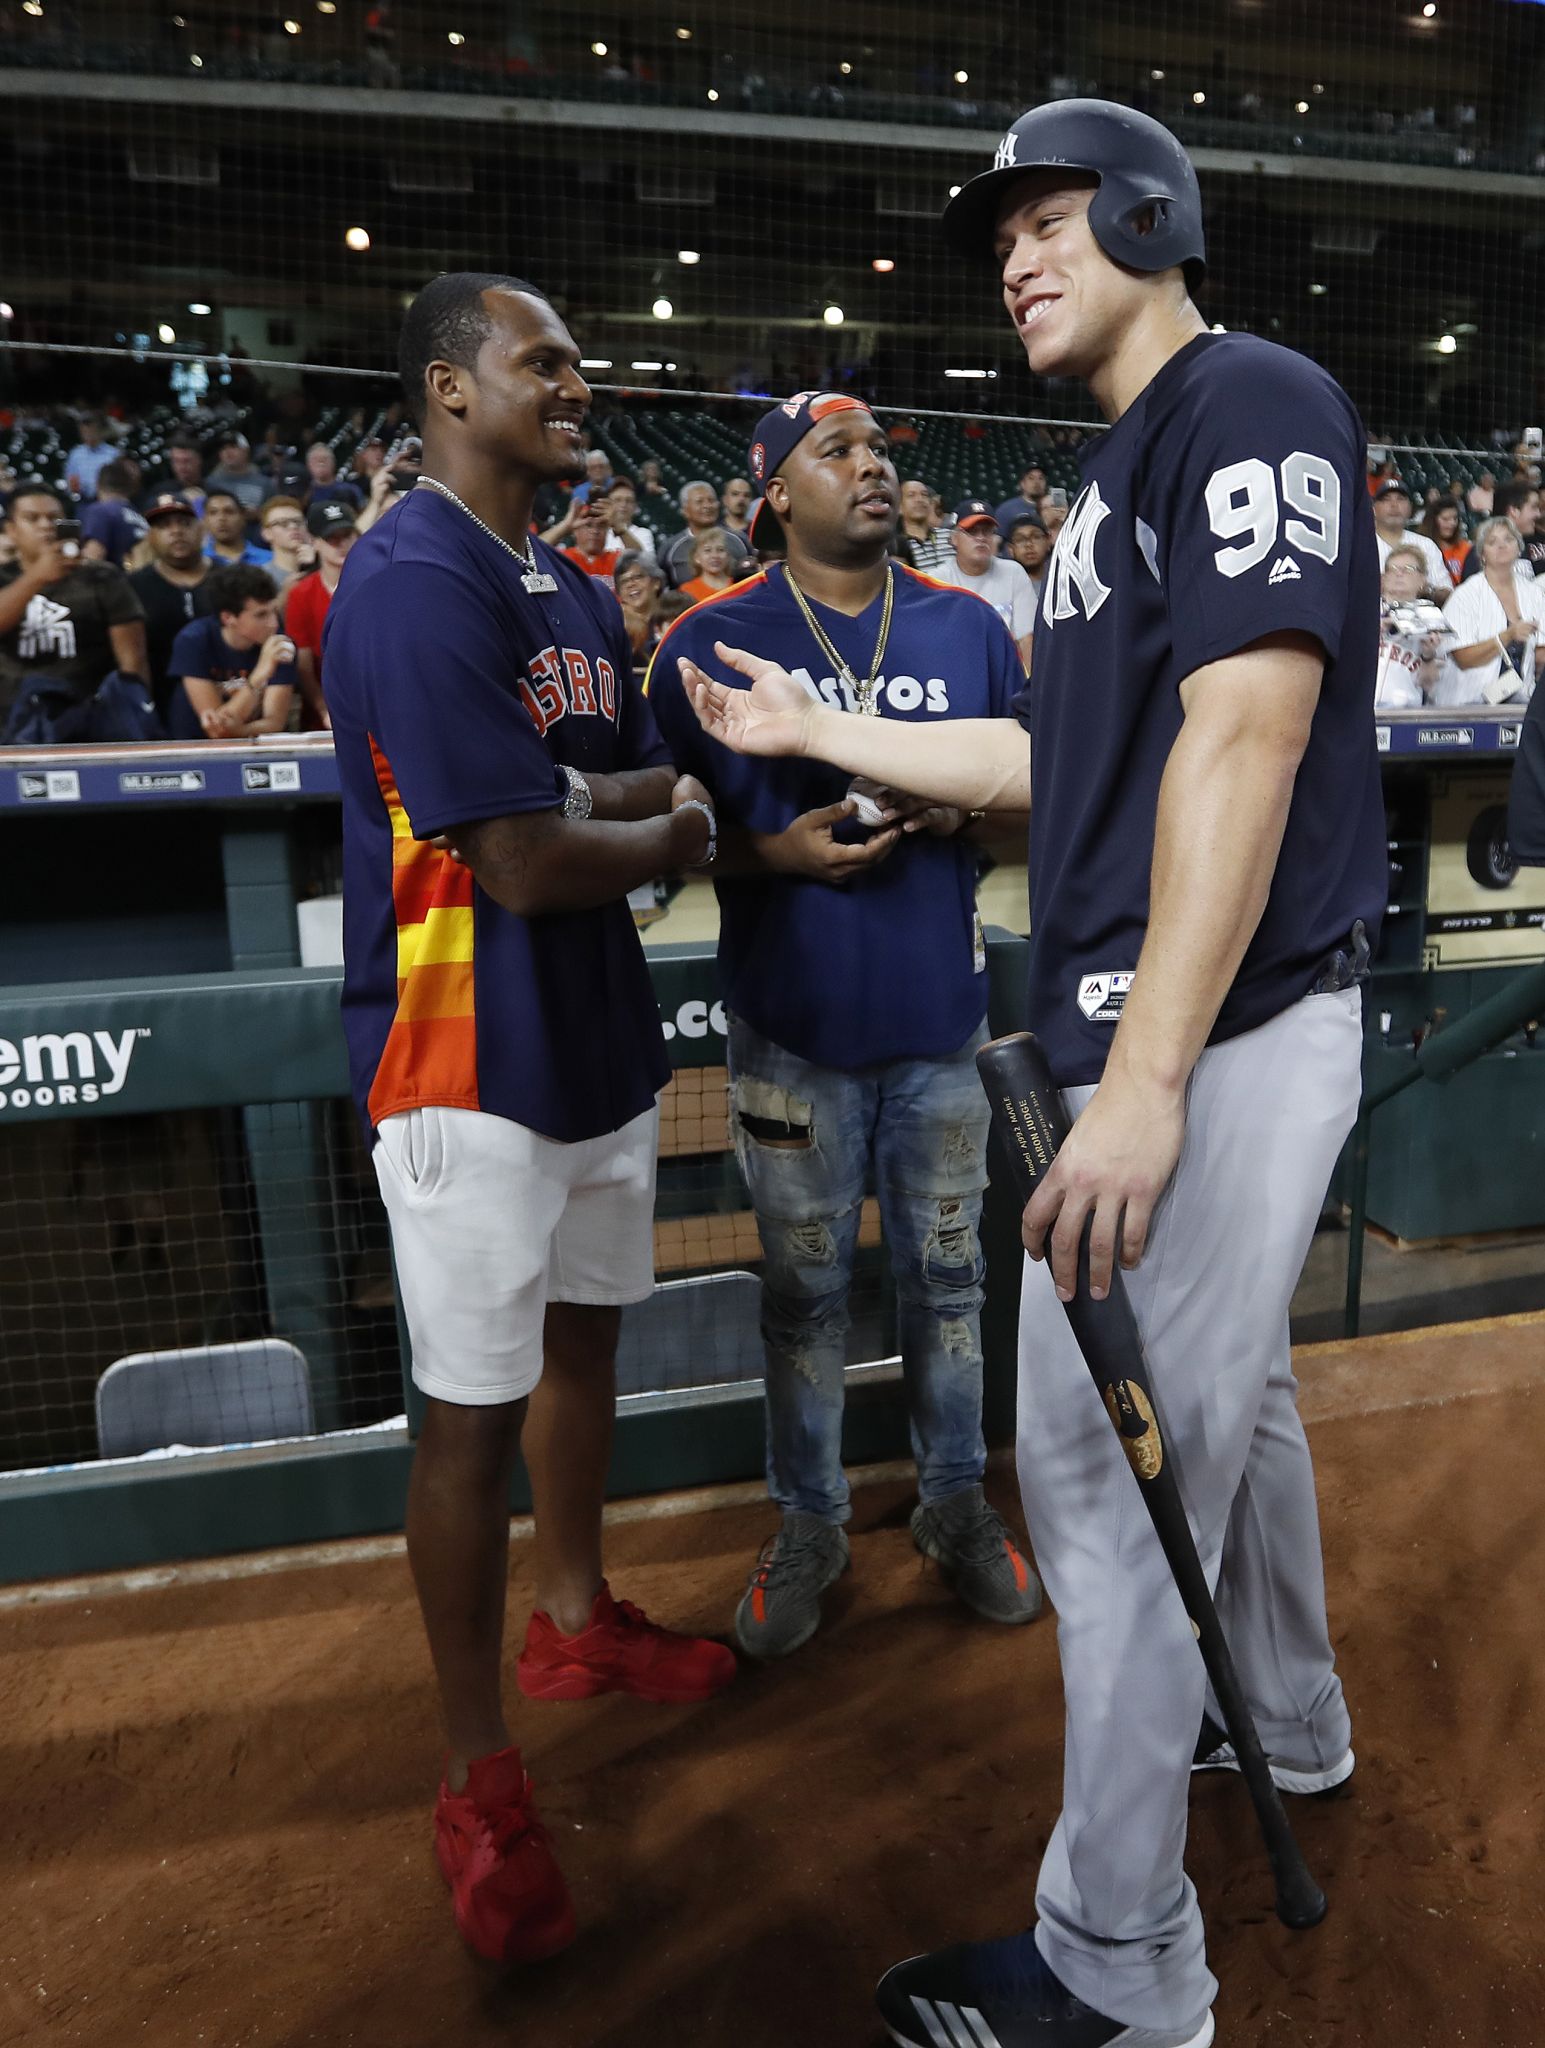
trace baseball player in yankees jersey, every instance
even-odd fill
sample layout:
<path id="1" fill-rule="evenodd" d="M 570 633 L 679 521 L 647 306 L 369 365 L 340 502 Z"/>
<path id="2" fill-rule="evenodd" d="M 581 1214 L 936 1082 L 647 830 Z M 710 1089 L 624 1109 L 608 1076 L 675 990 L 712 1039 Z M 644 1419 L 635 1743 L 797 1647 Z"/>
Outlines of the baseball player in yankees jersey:
<path id="1" fill-rule="evenodd" d="M 1183 1867 L 1189 1771 L 1232 1758 L 1206 1720 L 1206 1677 L 1177 1592 L 1059 1303 L 1072 1298 L 1084 1226 L 1091 1225 L 1090 1292 L 1105 1295 L 1116 1260 L 1124 1267 L 1197 1545 L 1278 1782 L 1289 1791 L 1324 1790 L 1351 1775 L 1350 1723 L 1328 1636 L 1313 1476 L 1289 1363 L 1288 1306 L 1360 1088 L 1361 980 L 1388 888 L 1370 694 L 1379 634 L 1375 540 L 1363 479 L 1366 434 L 1346 395 L 1307 359 L 1248 335 L 1212 334 L 1189 296 L 1205 260 L 1195 173 L 1167 130 L 1108 102 L 1065 102 L 1029 113 L 945 218 L 958 244 L 992 260 L 1033 374 L 1081 376 L 1108 423 L 1083 456 L 1084 486 L 1058 539 L 1042 593 L 1034 676 L 1017 703 L 1023 730 L 981 719 L 923 730 L 819 706 L 754 649 L 718 650 L 751 688 L 685 677 L 705 730 L 743 752 L 805 755 L 966 808 L 1029 806 L 1031 933 L 1028 1015 L 1077 1122 L 1027 1211 L 1020 1335 L 1019 1462 L 1028 1526 L 1058 1621 L 1067 1714 L 1063 1806 L 1040 1867 L 1032 1928 L 914 1958 L 886 1973 L 878 2004 L 897 2042 L 1009 2048 L 1206 2048 L 1215 1992 L 1196 1895 Z"/>

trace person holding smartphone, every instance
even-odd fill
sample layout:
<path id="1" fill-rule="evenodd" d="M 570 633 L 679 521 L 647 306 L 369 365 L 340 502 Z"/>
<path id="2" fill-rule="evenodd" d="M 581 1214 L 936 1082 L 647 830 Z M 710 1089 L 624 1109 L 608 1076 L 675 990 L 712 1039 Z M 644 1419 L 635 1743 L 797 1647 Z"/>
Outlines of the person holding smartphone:
<path id="1" fill-rule="evenodd" d="M 85 703 L 114 669 L 144 680 L 148 675 L 144 609 L 123 571 L 110 563 L 87 560 L 83 555 L 79 522 L 64 520 L 61 500 L 48 484 L 26 479 L 12 491 L 6 509 L 3 532 L 15 551 L 15 561 L 0 570 L 0 724 L 26 683 L 44 678 L 65 686 L 75 702 Z"/>

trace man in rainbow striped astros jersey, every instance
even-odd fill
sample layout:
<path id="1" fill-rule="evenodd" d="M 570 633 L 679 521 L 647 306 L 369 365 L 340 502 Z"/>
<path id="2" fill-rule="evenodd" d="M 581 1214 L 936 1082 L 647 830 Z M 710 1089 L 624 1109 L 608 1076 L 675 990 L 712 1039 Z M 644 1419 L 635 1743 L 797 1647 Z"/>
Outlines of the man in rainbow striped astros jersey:
<path id="1" fill-rule="evenodd" d="M 768 411 L 754 432 L 750 470 L 785 531 L 788 558 L 696 606 L 666 631 L 649 670 L 649 701 L 678 764 L 708 783 L 728 838 L 716 879 L 736 1145 L 762 1236 L 769 1493 L 782 1514 L 736 1614 L 737 1639 L 748 1654 L 767 1659 L 797 1650 L 820 1625 L 822 1596 L 848 1564 L 849 1489 L 840 1460 L 849 1293 L 866 1187 L 872 1174 L 900 1299 L 900 1340 L 920 1483 L 912 1535 L 967 1606 L 998 1623 L 1027 1622 L 1040 1608 L 1040 1584 L 983 1492 L 980 1215 L 988 1115 L 973 1056 L 985 1036 L 986 962 L 976 905 L 981 819 L 880 791 L 850 794 L 848 777 L 817 763 L 749 760 L 708 741 L 682 689 L 681 660 L 730 681 L 714 643 L 754 646 L 829 705 L 923 726 L 961 717 L 1007 719 L 1023 678 L 1013 639 L 988 604 L 891 560 L 900 493 L 885 434 L 867 407 L 843 394 L 805 392 Z M 1023 819 L 1006 829 L 1022 845 Z"/>
<path id="2" fill-rule="evenodd" d="M 528 1697 L 567 1700 L 615 1690 L 677 1703 L 708 1698 L 735 1675 L 729 1648 L 661 1629 L 607 1589 L 601 1559 L 601 1512 L 615 1398 L 613 1365 L 622 1305 L 650 1294 L 657 1093 L 669 1075 L 651 981 L 625 899 L 630 887 L 713 856 L 714 819 L 701 791 L 677 777 L 631 672 L 630 647 L 613 594 L 529 533 L 538 489 L 582 474 L 581 430 L 589 402 L 574 342 L 545 296 L 516 278 L 465 272 L 434 279 L 406 314 L 400 349 L 405 394 L 423 420 L 424 472 L 415 491 L 351 551 L 325 627 L 326 673 L 344 816 L 344 1017 L 356 1098 L 387 1209 L 416 1382 L 426 1399 L 408 1499 L 407 1541 L 441 1696 L 450 1754 L 435 1814 L 436 1847 L 462 1933 L 477 1953 L 502 1964 L 540 1959 L 574 1939 L 575 1916 L 505 1718 L 501 1679 L 510 1483 L 517 1446 L 524 1450 L 535 1505 L 537 1602 L 516 1673 Z"/>

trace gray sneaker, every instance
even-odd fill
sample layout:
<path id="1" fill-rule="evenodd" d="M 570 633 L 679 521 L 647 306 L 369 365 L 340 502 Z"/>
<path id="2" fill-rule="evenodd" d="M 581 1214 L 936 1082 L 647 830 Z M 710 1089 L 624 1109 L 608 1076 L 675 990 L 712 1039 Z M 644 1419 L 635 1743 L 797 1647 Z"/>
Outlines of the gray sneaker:
<path id="1" fill-rule="evenodd" d="M 821 1597 L 850 1564 L 850 1548 L 844 1527 L 807 1512 L 786 1510 L 778 1534 L 765 1543 L 735 1617 L 735 1634 L 742 1649 L 752 1658 L 769 1659 L 788 1655 L 805 1644 L 821 1624 Z"/>
<path id="2" fill-rule="evenodd" d="M 984 1618 L 1007 1625 L 1023 1624 L 1035 1618 L 1042 1606 L 1042 1588 L 1038 1578 L 1014 1542 L 1004 1521 L 986 1501 L 979 1483 L 931 1504 L 920 1503 L 911 1516 L 911 1531 L 918 1550 L 938 1564 L 947 1583 L 962 1602 Z"/>

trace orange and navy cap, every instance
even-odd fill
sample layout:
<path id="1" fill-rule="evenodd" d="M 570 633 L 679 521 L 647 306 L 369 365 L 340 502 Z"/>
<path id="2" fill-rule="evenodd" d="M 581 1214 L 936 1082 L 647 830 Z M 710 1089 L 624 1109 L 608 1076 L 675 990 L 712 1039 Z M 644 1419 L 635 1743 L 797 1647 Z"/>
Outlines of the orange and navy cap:
<path id="1" fill-rule="evenodd" d="M 775 475 L 794 448 L 817 423 L 831 414 L 850 410 L 870 413 L 867 403 L 847 394 L 805 390 L 765 412 L 754 431 L 748 459 L 751 477 L 760 489 Z"/>
<path id="2" fill-rule="evenodd" d="M 962 501 L 955 509 L 954 522 L 957 527 L 966 528 L 984 524 L 997 528 L 997 516 L 990 504 L 978 499 Z"/>

